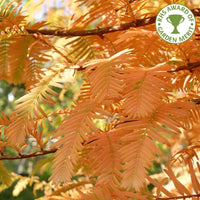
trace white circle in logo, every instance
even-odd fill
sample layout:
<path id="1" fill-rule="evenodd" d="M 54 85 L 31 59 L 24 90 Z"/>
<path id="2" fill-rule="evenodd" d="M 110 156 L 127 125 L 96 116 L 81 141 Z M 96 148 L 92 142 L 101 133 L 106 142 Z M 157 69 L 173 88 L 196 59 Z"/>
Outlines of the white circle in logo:
<path id="1" fill-rule="evenodd" d="M 184 6 L 180 4 L 171 4 L 161 9 L 156 18 L 156 28 L 157 32 L 162 39 L 169 43 L 173 43 L 177 44 L 182 43 L 188 40 L 193 34 L 195 30 L 196 22 L 195 23 L 195 18 L 191 10 L 185 6 Z"/>

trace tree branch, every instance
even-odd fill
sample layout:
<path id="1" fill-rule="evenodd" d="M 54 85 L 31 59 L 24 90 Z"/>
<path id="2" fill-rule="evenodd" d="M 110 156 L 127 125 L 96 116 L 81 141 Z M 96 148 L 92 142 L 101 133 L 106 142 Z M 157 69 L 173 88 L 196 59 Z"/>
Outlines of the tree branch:
<path id="1" fill-rule="evenodd" d="M 47 154 L 54 153 L 59 149 L 52 149 L 50 150 L 45 150 L 37 152 L 36 152 L 29 154 L 20 155 L 14 156 L 0 156 L 0 160 L 12 160 L 21 159 L 35 157 Z"/>
<path id="2" fill-rule="evenodd" d="M 198 62 L 190 63 L 189 63 L 186 65 L 179 66 L 178 68 L 172 71 L 167 71 L 170 72 L 170 73 L 179 71 L 183 70 L 187 70 L 191 71 L 195 68 L 200 67 L 200 61 L 196 61 Z"/>
<path id="3" fill-rule="evenodd" d="M 119 25 L 109 27 L 93 29 L 89 30 L 68 30 L 50 29 L 52 30 L 47 29 L 35 30 L 30 29 L 26 29 L 28 33 L 32 34 L 36 33 L 40 33 L 44 35 L 48 35 L 64 37 L 69 36 L 85 36 L 94 35 L 98 35 L 102 37 L 105 34 L 111 33 L 113 32 L 127 30 L 132 27 L 139 27 L 149 25 L 155 23 L 156 17 L 157 16 L 152 16 L 154 17 L 151 17 L 143 19 L 138 19 L 135 21 L 130 22 Z M 200 8 L 195 8 L 197 9 L 192 9 L 192 13 L 193 12 L 195 16 L 200 16 Z"/>
<path id="4" fill-rule="evenodd" d="M 178 67 L 174 70 L 166 71 L 170 73 L 177 72 L 183 70 L 187 70 L 191 71 L 195 68 L 196 68 L 200 67 L 200 61 L 198 61 L 193 63 L 189 63 L 186 65 L 182 65 Z M 87 68 L 82 66 L 81 66 L 78 68 L 73 68 L 76 69 L 78 71 L 83 71 Z"/>

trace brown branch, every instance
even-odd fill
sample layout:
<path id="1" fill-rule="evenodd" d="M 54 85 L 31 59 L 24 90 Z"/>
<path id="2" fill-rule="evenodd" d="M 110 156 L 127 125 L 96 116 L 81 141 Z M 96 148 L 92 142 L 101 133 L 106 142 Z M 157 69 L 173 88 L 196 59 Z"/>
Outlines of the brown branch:
<path id="1" fill-rule="evenodd" d="M 0 160 L 12 160 L 21 159 L 35 157 L 44 155 L 52 153 L 54 153 L 59 149 L 53 149 L 49 150 L 45 150 L 41 151 L 28 154 L 13 156 L 0 156 Z"/>
<path id="2" fill-rule="evenodd" d="M 149 25 L 155 23 L 156 17 L 157 16 L 152 16 L 154 17 L 151 17 L 143 19 L 138 19 L 135 21 L 130 22 L 119 25 L 109 27 L 93 29 L 89 30 L 68 30 L 50 29 L 52 30 L 47 29 L 35 30 L 30 29 L 26 29 L 28 33 L 32 34 L 35 33 L 40 33 L 44 35 L 48 35 L 64 37 L 69 36 L 85 36 L 94 35 L 98 35 L 102 37 L 105 34 L 111 33 L 113 32 L 127 30 L 132 27 L 139 27 Z M 197 9 L 192 9 L 192 13 L 193 12 L 195 16 L 200 16 L 200 8 L 195 8 Z"/>
<path id="3" fill-rule="evenodd" d="M 195 68 L 200 67 L 200 61 L 196 61 L 198 62 L 190 63 L 189 63 L 186 65 L 179 66 L 178 68 L 172 71 L 168 71 L 168 72 L 172 73 L 170 72 L 175 72 L 183 70 L 187 70 L 191 71 Z"/>
<path id="4" fill-rule="evenodd" d="M 200 197 L 200 194 L 195 194 L 197 195 L 192 195 L 182 196 L 170 197 L 160 198 L 156 198 L 156 200 L 172 200 L 175 199 L 173 200 L 179 199 L 183 199 L 196 197 Z"/>
<path id="5" fill-rule="evenodd" d="M 178 67 L 174 70 L 166 71 L 170 73 L 177 72 L 183 70 L 187 70 L 191 71 L 195 68 L 196 68 L 200 67 L 200 61 L 198 61 L 193 63 L 189 63 L 186 65 L 182 65 Z M 78 68 L 73 68 L 76 69 L 78 71 L 83 71 L 87 68 L 82 66 L 81 66 Z"/>
<path id="6" fill-rule="evenodd" d="M 21 159 L 35 157 L 44 155 L 54 153 L 60 148 L 55 148 L 53 149 L 47 150 L 43 150 L 36 152 L 28 154 L 21 154 L 16 156 L 12 156 L 2 155 L 0 156 L 0 160 L 12 160 Z M 91 143 L 99 139 L 92 139 L 94 140 L 86 141 L 82 142 L 82 145 L 86 145 Z"/>
<path id="7" fill-rule="evenodd" d="M 199 105 L 200 103 L 200 98 L 195 98 L 197 99 L 192 99 L 189 101 L 196 103 L 194 104 Z"/>
<path id="8" fill-rule="evenodd" d="M 104 34 L 111 33 L 113 32 L 126 30 L 130 28 L 131 27 L 136 27 L 140 25 L 140 23 L 136 22 L 131 22 L 119 25 L 109 27 L 93 29 L 89 30 L 61 30 L 55 29 L 49 30 L 45 29 L 39 30 L 35 30 L 27 29 L 27 32 L 30 33 L 38 33 L 38 32 L 44 35 L 49 35 L 65 37 L 68 36 L 82 36 L 97 35 L 101 36 Z M 150 22 L 150 24 L 155 22 L 155 19 L 153 19 L 154 20 Z M 153 20 L 151 19 L 153 18 L 149 18 L 145 20 Z M 142 23 L 144 23 L 144 20 L 141 20 Z"/>

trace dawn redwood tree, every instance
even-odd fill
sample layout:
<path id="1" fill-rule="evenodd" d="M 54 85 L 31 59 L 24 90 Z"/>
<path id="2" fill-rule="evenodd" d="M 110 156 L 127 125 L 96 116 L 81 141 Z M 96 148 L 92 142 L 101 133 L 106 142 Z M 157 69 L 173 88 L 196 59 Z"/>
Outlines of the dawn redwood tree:
<path id="1" fill-rule="evenodd" d="M 24 84 L 26 93 L 16 101 L 14 110 L 10 113 L 1 112 L 0 124 L 1 130 L 0 153 L 0 179 L 4 188 L 9 187 L 16 178 L 20 178 L 13 192 L 14 197 L 30 183 L 34 183 L 34 195 L 38 189 L 44 189 L 44 196 L 37 199 L 88 200 L 120 200 L 137 199 L 141 200 L 154 199 L 200 199 L 200 164 L 199 160 L 200 136 L 200 103 L 199 88 L 200 80 L 200 8 L 199 1 L 175 0 L 99 0 L 53 1 L 47 0 L 33 1 L 12 1 L 0 0 L 0 79 L 15 85 Z M 196 30 L 192 37 L 186 42 L 179 44 L 170 44 L 161 39 L 156 31 L 155 24 L 156 15 L 165 6 L 172 3 L 178 3 L 188 6 L 194 14 L 196 19 Z M 10 173 L 3 165 L 4 160 L 11 162 L 16 159 L 26 159 L 40 156 L 40 162 L 36 164 L 34 172 L 44 166 L 53 168 L 48 182 L 42 182 L 35 176 L 23 177 L 14 173 Z M 43 8 L 42 14 L 44 21 L 33 22 L 39 8 Z M 71 103 L 65 99 L 70 88 L 75 88 Z M 163 168 L 156 173 L 152 172 L 156 162 Z M 12 150 L 13 154 L 8 153 L 8 148 Z M 27 146 L 31 147 L 27 152 Z"/>

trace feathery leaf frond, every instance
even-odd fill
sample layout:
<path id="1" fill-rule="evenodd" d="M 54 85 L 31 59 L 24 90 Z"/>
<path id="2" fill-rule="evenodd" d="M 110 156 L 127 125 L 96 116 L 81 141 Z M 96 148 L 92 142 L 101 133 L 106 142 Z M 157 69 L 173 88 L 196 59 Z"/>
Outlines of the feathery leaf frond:
<path id="1" fill-rule="evenodd" d="M 92 148 L 87 156 L 89 160 L 90 159 L 91 166 L 90 167 L 94 170 L 94 174 L 99 177 L 98 178 L 97 183 L 100 184 L 104 183 L 105 184 L 110 181 L 112 181 L 117 184 L 119 185 L 120 180 L 122 175 L 120 171 L 122 168 L 119 149 L 120 149 L 120 139 L 116 133 L 114 132 L 116 131 L 111 131 L 107 133 L 97 134 L 96 138 L 94 135 L 92 138 L 93 142 L 88 144 L 89 147 Z M 97 157 L 96 152 L 98 152 L 98 156 Z M 101 156 L 104 159 L 100 159 Z"/>
<path id="2" fill-rule="evenodd" d="M 13 114 L 15 116 L 11 119 L 11 123 L 7 129 L 6 136 L 8 137 L 10 142 L 16 144 L 20 144 L 24 141 L 26 134 L 28 134 L 29 127 L 33 126 L 33 117 L 35 116 L 40 119 L 40 115 L 47 116 L 47 115 L 41 107 L 39 103 L 43 103 L 51 105 L 55 103 L 55 102 L 51 96 L 52 95 L 58 95 L 52 88 L 52 87 L 56 87 L 61 88 L 63 87 L 61 83 L 63 82 L 62 78 L 61 74 L 62 76 L 63 69 L 58 68 L 54 68 L 55 71 L 50 71 L 45 73 L 45 75 L 41 80 L 34 88 L 30 90 L 30 92 L 16 101 L 17 105 Z M 17 133 L 17 138 L 16 136 Z"/>
<path id="3" fill-rule="evenodd" d="M 120 94 L 122 91 L 123 87 L 123 78 L 122 76 L 123 72 L 121 69 L 121 64 L 120 59 L 123 59 L 125 65 L 126 64 L 130 62 L 131 55 L 129 54 L 130 50 L 127 49 L 118 53 L 107 59 L 100 59 L 94 60 L 85 64 L 86 69 L 86 73 L 88 73 L 88 76 L 87 81 L 90 83 L 91 87 L 91 97 L 98 99 L 101 103 L 104 99 L 119 99 L 121 95 Z"/>
<path id="4" fill-rule="evenodd" d="M 125 87 L 123 91 L 124 102 L 123 107 L 125 113 L 129 116 L 137 119 L 138 118 L 144 118 L 150 114 L 158 105 L 162 103 L 162 100 L 165 95 L 165 93 L 164 89 L 168 88 L 169 84 L 169 83 L 164 80 L 159 78 L 159 76 L 165 76 L 166 74 L 165 72 L 163 73 L 156 72 L 143 69 L 139 69 L 135 68 L 136 69 L 127 70 L 127 74 L 124 75 L 126 76 L 125 83 Z"/>
<path id="5" fill-rule="evenodd" d="M 73 110 L 71 114 L 67 117 L 65 119 L 56 132 L 53 138 L 60 136 L 65 136 L 52 145 L 52 147 L 59 146 L 61 147 L 55 154 L 55 156 L 53 168 L 55 168 L 51 178 L 57 185 L 60 182 L 69 182 L 73 174 L 74 167 L 78 160 L 79 154 L 83 148 L 84 141 L 87 141 L 88 135 L 93 131 L 99 131 L 97 127 L 93 123 L 92 119 L 99 118 L 104 118 L 97 113 L 107 114 L 103 109 L 99 108 L 97 103 L 93 100 L 89 100 L 91 101 L 81 103 L 77 106 L 75 110 Z"/>

